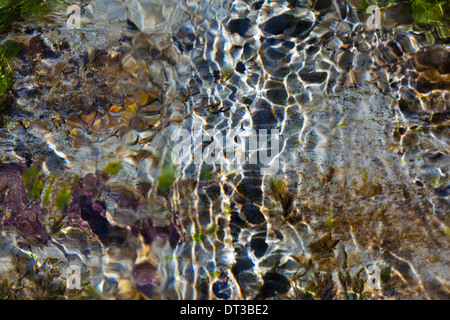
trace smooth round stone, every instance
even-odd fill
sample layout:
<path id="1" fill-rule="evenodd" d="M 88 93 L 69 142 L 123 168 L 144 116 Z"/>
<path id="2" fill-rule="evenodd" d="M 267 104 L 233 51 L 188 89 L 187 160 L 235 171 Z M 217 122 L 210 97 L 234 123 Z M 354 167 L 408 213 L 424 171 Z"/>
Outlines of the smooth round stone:
<path id="1" fill-rule="evenodd" d="M 281 88 L 271 89 L 267 90 L 266 95 L 267 99 L 272 102 L 272 103 L 281 105 L 285 105 L 287 100 L 288 95 L 284 87 L 279 87 Z"/>
<path id="2" fill-rule="evenodd" d="M 253 124 L 254 122 L 254 127 L 256 130 L 261 129 L 271 129 L 275 128 L 278 124 L 278 120 L 274 114 L 271 109 L 260 109 L 262 110 L 258 110 L 252 114 Z"/>
<path id="3" fill-rule="evenodd" d="M 244 205 L 243 205 L 241 210 L 247 221 L 252 224 L 260 224 L 266 221 L 258 206 L 251 204 L 246 204 Z"/>
<path id="4" fill-rule="evenodd" d="M 290 285 L 289 279 L 285 276 L 281 274 L 276 272 L 270 271 L 263 276 L 264 283 L 261 289 L 261 294 L 267 298 L 276 296 L 278 294 L 284 294 L 288 292 L 291 286 Z"/>
<path id="5" fill-rule="evenodd" d="M 308 20 L 303 20 L 291 14 L 286 13 L 274 17 L 268 20 L 265 24 L 263 30 L 268 33 L 274 35 L 280 35 L 282 34 L 293 37 L 301 37 L 305 35 L 309 30 L 313 23 L 312 21 Z"/>
<path id="6" fill-rule="evenodd" d="M 299 75 L 303 81 L 310 83 L 315 83 L 319 84 L 325 81 L 328 75 L 328 73 L 326 72 L 308 72 L 302 73 L 302 71 Z"/>
<path id="7" fill-rule="evenodd" d="M 260 202 L 262 199 L 262 192 L 260 183 L 261 181 L 257 179 L 249 178 L 244 178 L 239 184 L 237 187 L 237 191 L 246 199 L 247 199 L 252 202 Z"/>
<path id="8" fill-rule="evenodd" d="M 232 292 L 230 286 L 225 282 L 220 280 L 214 283 L 212 289 L 213 289 L 213 293 L 217 296 L 215 297 L 226 300 L 230 299 Z"/>
<path id="9" fill-rule="evenodd" d="M 240 35 L 240 36 L 244 36 L 248 29 L 250 28 L 251 24 L 251 20 L 247 18 L 242 18 L 244 19 L 236 19 L 230 20 L 228 24 L 227 23 L 227 28 L 230 33 L 236 33 Z"/>
<path id="10" fill-rule="evenodd" d="M 266 238 L 266 232 L 262 232 L 256 234 L 252 236 L 250 243 L 250 246 L 252 250 L 257 258 L 261 258 L 266 252 L 269 246 L 268 245 L 265 240 Z"/>
<path id="11" fill-rule="evenodd" d="M 138 289 L 148 297 L 152 297 L 155 292 L 156 288 L 160 285 L 160 281 L 157 275 L 157 268 L 153 265 L 148 262 L 144 262 L 136 265 L 133 270 L 133 277 L 137 285 Z"/>

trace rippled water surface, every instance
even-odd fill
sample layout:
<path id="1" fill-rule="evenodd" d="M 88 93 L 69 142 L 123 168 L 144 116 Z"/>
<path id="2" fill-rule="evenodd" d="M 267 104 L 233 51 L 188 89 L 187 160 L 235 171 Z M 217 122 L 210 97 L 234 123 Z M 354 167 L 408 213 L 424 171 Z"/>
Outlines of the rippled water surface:
<path id="1" fill-rule="evenodd" d="M 449 238 L 449 151 L 450 73 L 449 24 L 428 27 L 412 22 L 404 3 L 380 5 L 382 29 L 369 29 L 363 1 L 320 0 L 316 1 L 188 0 L 96 0 L 70 3 L 82 8 L 80 29 L 67 29 L 66 3 L 56 7 L 48 17 L 20 24 L 11 37 L 25 46 L 11 63 L 16 75 L 0 130 L 0 298 L 141 299 L 450 299 Z M 66 270 L 70 265 L 81 268 L 81 289 L 67 289 Z M 247 138 L 264 129 L 278 138 L 250 148 Z M 176 153 L 180 140 L 174 138 L 181 128 L 190 141 L 184 154 Z M 223 140 L 227 142 L 214 155 L 214 161 L 207 157 L 214 144 Z M 262 163 L 262 154 L 270 155 L 271 163 Z M 250 161 L 257 154 L 259 161 Z"/>

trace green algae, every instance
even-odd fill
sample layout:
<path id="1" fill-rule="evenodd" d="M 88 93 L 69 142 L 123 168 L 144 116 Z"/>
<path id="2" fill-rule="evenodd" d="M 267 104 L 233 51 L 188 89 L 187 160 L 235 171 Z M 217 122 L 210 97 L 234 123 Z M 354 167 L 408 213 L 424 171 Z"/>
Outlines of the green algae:
<path id="1" fill-rule="evenodd" d="M 364 11 L 371 5 L 377 5 L 382 8 L 387 12 L 396 10 L 396 11 L 400 10 L 402 14 L 402 18 L 408 17 L 408 19 L 404 21 L 404 23 L 409 22 L 414 25 L 419 25 L 426 28 L 426 25 L 436 27 L 440 27 L 444 26 L 445 29 L 449 30 L 450 26 L 450 17 L 448 13 L 450 10 L 450 2 L 443 0 L 401 0 L 403 1 L 395 0 L 364 0 L 364 2 L 360 9 Z"/>
<path id="2" fill-rule="evenodd" d="M 274 179 L 270 181 L 269 189 L 271 194 L 275 199 L 275 200 L 281 204 L 283 212 L 283 217 L 286 219 L 289 215 L 292 210 L 293 203 L 293 199 L 292 195 L 288 192 L 287 187 L 285 183 L 282 179 Z"/>
<path id="3" fill-rule="evenodd" d="M 431 185 L 436 188 L 438 188 L 442 186 L 443 185 L 443 181 L 442 181 L 441 177 L 437 176 L 435 176 L 430 179 L 430 181 Z"/>
<path id="4" fill-rule="evenodd" d="M 10 64 L 12 59 L 19 53 L 23 46 L 22 44 L 12 41 L 7 41 L 0 45 L 0 116 L 6 109 L 7 93 L 12 86 L 14 82 L 14 71 Z"/>
<path id="5" fill-rule="evenodd" d="M 202 168 L 200 174 L 200 180 L 204 181 L 213 179 L 214 177 L 214 172 L 212 167 L 210 166 L 202 166 Z"/>
<path id="6" fill-rule="evenodd" d="M 199 243 L 203 243 L 205 239 L 205 236 L 202 229 L 201 228 L 195 233 L 191 233 L 191 237 L 193 241 Z"/>
<path id="7" fill-rule="evenodd" d="M 62 187 L 58 192 L 54 200 L 58 209 L 60 212 L 64 212 L 66 209 L 70 201 L 71 196 L 71 192 L 70 188 L 66 187 Z"/>
<path id="8" fill-rule="evenodd" d="M 41 169 L 38 165 L 34 165 L 24 170 L 23 179 L 24 185 L 27 192 L 27 197 L 29 201 L 36 201 L 40 199 L 41 194 L 44 187 L 43 178 L 43 174 Z"/>
<path id="9" fill-rule="evenodd" d="M 86 279 L 81 283 L 81 289 L 73 289 L 69 290 L 69 289 L 66 290 L 67 294 L 67 300 L 93 300 L 98 299 L 98 295 L 92 287 L 92 285 L 90 279 L 90 273 L 89 271 L 85 271 L 81 276 L 82 279 Z"/>
<path id="10" fill-rule="evenodd" d="M 443 235 L 448 236 L 450 235 L 450 228 L 443 227 L 442 226 L 440 230 Z"/>
<path id="11" fill-rule="evenodd" d="M 361 172 L 361 177 L 363 181 L 367 181 L 368 177 L 368 175 L 367 170 L 363 167 L 362 169 L 361 167 L 360 174 Z"/>
<path id="12" fill-rule="evenodd" d="M 54 5 L 65 3 L 65 0 L 54 0 L 50 1 L 42 0 L 0 0 L 0 40 L 4 39 L 7 34 L 14 31 L 14 27 L 19 23 L 29 21 L 40 16 L 44 16 L 49 13 Z M 20 51 L 23 47 L 23 45 L 17 42 L 10 40 L 0 44 L 0 116 L 6 112 L 8 103 L 7 94 L 14 82 L 15 73 L 10 64 L 12 60 Z"/>
<path id="13" fill-rule="evenodd" d="M 46 205 L 48 202 L 51 194 L 51 190 L 56 177 L 52 176 L 51 175 L 50 180 L 45 190 L 44 195 L 42 201 L 43 205 Z"/>
<path id="14" fill-rule="evenodd" d="M 174 260 L 174 256 L 172 255 L 165 255 L 164 257 L 164 261 L 169 262 L 169 261 L 173 261 Z"/>
<path id="15" fill-rule="evenodd" d="M 120 160 L 116 161 L 113 161 L 108 163 L 102 171 L 110 176 L 116 176 L 118 173 L 122 168 L 123 167 L 121 161 Z"/>
<path id="16" fill-rule="evenodd" d="M 27 20 L 39 14 L 44 14 L 50 12 L 51 6 L 49 1 L 41 0 L 2 0 L 0 3 L 0 35 L 11 31 L 14 25 L 18 22 L 22 22 Z"/>
<path id="17" fill-rule="evenodd" d="M 443 23 L 443 22 L 448 24 L 450 21 L 448 14 L 450 7 L 448 1 L 426 0 L 410 0 L 406 2 L 411 4 L 413 11 L 413 18 L 415 23 L 422 23 L 435 25 L 439 25 Z"/>
<path id="18" fill-rule="evenodd" d="M 167 195 L 170 189 L 177 178 L 178 177 L 178 173 L 175 167 L 169 152 L 168 154 L 168 158 L 163 164 L 161 168 L 159 177 L 157 183 L 157 189 L 159 193 L 163 195 Z"/>
<path id="19" fill-rule="evenodd" d="M 331 214 L 328 214 L 327 218 L 325 220 L 326 225 L 328 228 L 332 228 L 336 225 L 336 221 L 332 218 Z"/>
<path id="20" fill-rule="evenodd" d="M 384 268 L 380 271 L 380 280 L 384 283 L 388 282 L 391 277 L 391 267 L 388 266 Z"/>
<path id="21" fill-rule="evenodd" d="M 230 181 L 234 180 L 235 176 L 236 178 L 236 173 L 232 172 L 234 173 L 231 173 L 227 174 L 226 178 L 228 178 L 226 179 Z"/>
<path id="22" fill-rule="evenodd" d="M 230 79 L 234 72 L 234 70 L 233 68 L 229 66 L 225 66 L 222 71 L 222 81 L 225 82 Z"/>
<path id="23" fill-rule="evenodd" d="M 364 268 L 359 269 L 353 277 L 351 275 L 347 267 L 347 255 L 344 250 L 344 258 L 343 269 L 345 270 L 340 270 L 338 274 L 339 280 L 345 292 L 346 298 L 349 299 L 353 298 L 357 300 L 361 300 L 367 298 L 363 294 L 365 281 L 362 277 L 362 272 Z"/>
<path id="24" fill-rule="evenodd" d="M 345 122 L 342 122 L 333 127 L 334 128 L 339 128 L 344 127 L 348 125 L 348 123 L 344 121 Z"/>
<path id="25" fill-rule="evenodd" d="M 0 300 L 8 300 L 10 297 L 9 291 L 10 285 L 7 280 L 2 280 L 4 281 L 0 282 Z"/>
<path id="26" fill-rule="evenodd" d="M 230 205 L 226 205 L 224 208 L 224 212 L 227 214 L 231 214 L 232 210 L 231 206 Z"/>
<path id="27" fill-rule="evenodd" d="M 320 239 L 315 241 L 308 245 L 308 249 L 314 254 L 319 255 L 323 255 L 331 253 L 339 242 L 339 240 L 333 239 L 332 238 L 331 234 L 329 233 Z"/>
<path id="28" fill-rule="evenodd" d="M 281 192 L 283 185 L 283 180 L 281 179 L 274 179 L 271 184 L 271 188 L 273 193 L 278 194 L 280 192 Z"/>
<path id="29" fill-rule="evenodd" d="M 16 268 L 11 270 L 10 277 L 6 278 L 0 279 L 0 300 L 54 300 L 75 299 L 79 300 L 84 299 L 95 299 L 97 296 L 92 287 L 89 281 L 82 282 L 81 290 L 68 290 L 65 281 L 60 278 L 64 271 L 66 265 L 53 258 L 47 258 L 42 265 L 38 265 L 33 259 L 26 255 L 21 255 L 16 262 Z"/>
<path id="30" fill-rule="evenodd" d="M 14 80 L 14 73 L 11 68 L 10 65 L 11 60 L 16 56 L 23 47 L 23 45 L 19 43 L 14 41 L 8 40 L 3 43 L 0 47 L 0 94 L 4 94 L 6 91 L 12 84 Z"/>

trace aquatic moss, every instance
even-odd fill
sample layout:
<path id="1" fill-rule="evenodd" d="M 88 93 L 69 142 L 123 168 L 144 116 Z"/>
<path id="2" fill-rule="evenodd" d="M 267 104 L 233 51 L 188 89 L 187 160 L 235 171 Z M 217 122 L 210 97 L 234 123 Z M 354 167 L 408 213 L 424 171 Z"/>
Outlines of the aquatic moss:
<path id="1" fill-rule="evenodd" d="M 55 177 L 51 175 L 50 180 L 45 190 L 42 202 L 45 206 L 48 202 L 50 197 L 51 191 L 51 189 L 55 180 Z"/>
<path id="2" fill-rule="evenodd" d="M 208 229 L 208 233 L 209 232 L 215 237 L 213 238 L 217 238 L 219 231 L 219 226 L 215 225 L 216 224 L 212 224 Z"/>
<path id="3" fill-rule="evenodd" d="M 348 125 L 348 123 L 344 121 L 345 122 L 342 122 L 332 128 L 338 128 L 343 127 Z"/>
<path id="4" fill-rule="evenodd" d="M 388 10 L 402 7 L 410 13 L 403 12 L 412 16 L 410 18 L 413 25 L 428 25 L 438 27 L 445 25 L 448 29 L 450 26 L 450 17 L 447 12 L 450 12 L 450 2 L 446 0 L 401 0 L 403 1 L 395 0 L 364 0 L 363 5 L 358 9 L 363 12 L 371 5 L 377 5 Z"/>
<path id="5" fill-rule="evenodd" d="M 329 228 L 331 228 L 335 226 L 336 225 L 336 221 L 332 218 L 331 214 L 328 214 L 327 218 L 325 219 L 326 225 Z"/>
<path id="6" fill-rule="evenodd" d="M 229 205 L 225 205 L 224 208 L 224 212 L 227 214 L 231 214 L 232 210 L 231 206 Z"/>
<path id="7" fill-rule="evenodd" d="M 232 181 L 233 181 L 236 176 L 236 173 L 232 172 L 234 173 L 231 173 L 227 174 L 227 180 Z"/>
<path id="8" fill-rule="evenodd" d="M 53 0 L 49 1 L 45 0 L 0 0 L 0 41 L 9 33 L 14 31 L 14 27 L 17 23 L 35 19 L 37 15 L 44 15 L 51 11 L 52 6 L 59 3 L 59 4 L 67 2 L 64 0 Z M 10 65 L 11 61 L 19 52 L 23 48 L 22 44 L 9 40 L 1 44 L 0 45 L 0 117 L 4 114 L 8 108 L 8 92 L 14 83 L 14 71 Z M 2 116 L 0 120 L 4 120 Z"/>
<path id="9" fill-rule="evenodd" d="M 438 188 L 442 186 L 443 184 L 443 183 L 442 179 L 438 176 L 435 176 L 430 179 L 430 182 L 433 187 Z"/>
<path id="10" fill-rule="evenodd" d="M 169 191 L 172 185 L 177 178 L 178 174 L 170 155 L 171 153 L 170 151 L 168 154 L 168 159 L 163 163 L 158 180 L 157 185 L 158 192 L 161 194 L 166 195 Z"/>
<path id="11" fill-rule="evenodd" d="M 102 171 L 110 176 L 114 176 L 118 174 L 118 173 L 122 168 L 122 164 L 120 160 L 117 161 L 109 162 Z"/>
<path id="12" fill-rule="evenodd" d="M 4 281 L 0 282 L 0 300 L 6 300 L 10 299 L 10 290 L 11 285 L 9 284 L 7 280 L 2 280 Z"/>
<path id="13" fill-rule="evenodd" d="M 90 279 L 90 271 L 86 271 L 81 275 L 82 279 L 86 279 L 81 284 L 81 289 L 77 290 L 72 289 L 66 289 L 67 298 L 65 299 L 70 300 L 95 300 L 99 298 L 98 295 L 93 288 Z M 66 283 L 66 280 L 62 282 Z M 66 287 L 67 288 L 67 284 Z"/>
<path id="14" fill-rule="evenodd" d="M 71 191 L 69 188 L 65 187 L 63 187 L 63 188 L 59 190 L 55 198 L 55 202 L 57 207 L 59 211 L 64 212 L 66 209 L 69 203 L 71 195 Z"/>
<path id="15" fill-rule="evenodd" d="M 225 66 L 222 71 L 222 81 L 225 82 L 233 75 L 234 71 L 233 67 Z"/>
<path id="16" fill-rule="evenodd" d="M 383 268 L 380 273 L 380 280 L 384 283 L 386 283 L 391 277 L 391 269 L 388 265 L 388 267 Z"/>
<path id="17" fill-rule="evenodd" d="M 362 272 L 365 268 L 360 268 L 358 272 L 352 277 L 348 269 L 347 270 L 346 262 L 344 262 L 344 266 L 345 270 L 341 270 L 338 275 L 340 282 L 344 289 L 347 299 L 352 299 L 361 300 L 369 298 L 365 295 L 363 293 L 365 281 L 362 277 Z M 346 259 L 346 253 L 343 258 Z"/>
<path id="18" fill-rule="evenodd" d="M 443 1 L 431 0 L 410 0 L 406 2 L 411 4 L 413 11 L 413 18 L 416 23 L 423 23 L 435 25 L 439 25 L 444 22 L 449 24 L 450 20 L 448 14 L 450 8 L 448 0 Z"/>
<path id="19" fill-rule="evenodd" d="M 283 180 L 281 179 L 274 179 L 271 184 L 271 188 L 273 193 L 277 194 L 282 191 L 283 184 Z"/>
<path id="20" fill-rule="evenodd" d="M 191 237 L 194 242 L 203 243 L 205 239 L 205 236 L 201 228 L 195 233 L 193 233 L 192 232 Z"/>
<path id="21" fill-rule="evenodd" d="M 450 228 L 443 227 L 442 226 L 440 230 L 443 235 L 448 236 L 450 235 Z"/>
<path id="22" fill-rule="evenodd" d="M 4 38 L 8 33 L 14 31 L 14 26 L 18 23 L 27 21 L 35 18 L 39 15 L 44 15 L 50 12 L 53 5 L 64 3 L 67 1 L 63 0 L 53 0 L 49 1 L 45 0 L 0 0 L 0 40 Z M 11 61 L 19 52 L 22 49 L 23 45 L 10 40 L 0 44 L 0 115 L 5 112 L 7 105 L 7 99 L 6 95 L 14 83 L 14 70 L 10 66 Z"/>
<path id="23" fill-rule="evenodd" d="M 36 165 L 26 168 L 23 174 L 23 180 L 25 188 L 27 192 L 27 198 L 31 201 L 36 201 L 39 199 L 43 189 L 44 184 L 43 181 L 43 174 L 40 167 Z"/>
<path id="24" fill-rule="evenodd" d="M 361 177 L 363 181 L 367 181 L 368 177 L 368 175 L 367 171 L 363 166 L 360 171 Z"/>
<path id="25" fill-rule="evenodd" d="M 200 180 L 203 181 L 210 180 L 214 178 L 214 172 L 212 166 L 202 166 L 202 168 L 200 172 Z"/>
<path id="26" fill-rule="evenodd" d="M 169 261 L 173 261 L 174 259 L 173 255 L 165 255 L 164 257 L 164 261 L 169 262 Z"/>
<path id="27" fill-rule="evenodd" d="M 316 255 L 323 255 L 331 253 L 339 242 L 339 240 L 332 239 L 332 237 L 330 233 L 329 233 L 320 239 L 313 242 L 308 245 L 308 248 L 311 252 L 312 253 Z"/>
<path id="28" fill-rule="evenodd" d="M 10 62 L 19 52 L 22 49 L 23 45 L 19 43 L 12 41 L 7 41 L 0 46 L 0 113 L 4 111 L 6 107 L 5 105 L 6 99 L 6 95 L 8 91 L 12 86 L 14 82 L 14 71 L 11 67 Z"/>
<path id="29" fill-rule="evenodd" d="M 0 94 L 3 94 L 12 84 L 14 79 L 13 78 L 14 74 L 9 64 L 10 62 L 19 52 L 22 49 L 23 45 L 17 42 L 9 40 L 5 42 L 0 46 Z"/>
<path id="30" fill-rule="evenodd" d="M 43 0 L 2 0 L 0 3 L 0 34 L 10 32 L 14 25 L 18 22 L 26 21 L 35 15 L 38 14 L 48 13 L 50 10 L 50 2 Z"/>
<path id="31" fill-rule="evenodd" d="M 269 184 L 271 194 L 275 199 L 277 201 L 281 204 L 283 211 L 284 218 L 287 218 L 292 208 L 293 202 L 293 198 L 289 193 L 287 189 L 287 187 L 285 183 L 282 179 L 275 179 L 270 181 L 270 186 Z"/>

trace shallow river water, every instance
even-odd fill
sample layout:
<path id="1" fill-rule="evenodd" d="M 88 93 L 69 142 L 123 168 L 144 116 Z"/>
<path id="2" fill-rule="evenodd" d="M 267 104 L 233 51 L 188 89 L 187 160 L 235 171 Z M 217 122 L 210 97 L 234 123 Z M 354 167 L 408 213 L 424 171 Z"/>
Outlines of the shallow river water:
<path id="1" fill-rule="evenodd" d="M 450 299 L 449 133 L 450 55 L 447 27 L 419 30 L 410 24 L 401 5 L 380 7 L 380 28 L 371 28 L 362 1 L 148 0 L 71 2 L 80 9 L 80 28 L 68 29 L 66 6 L 56 7 L 50 18 L 22 24 L 14 36 L 25 45 L 13 62 L 16 73 L 11 105 L 0 131 L 0 295 L 11 298 L 128 299 Z M 79 269 L 81 289 L 70 289 L 68 270 Z"/>

